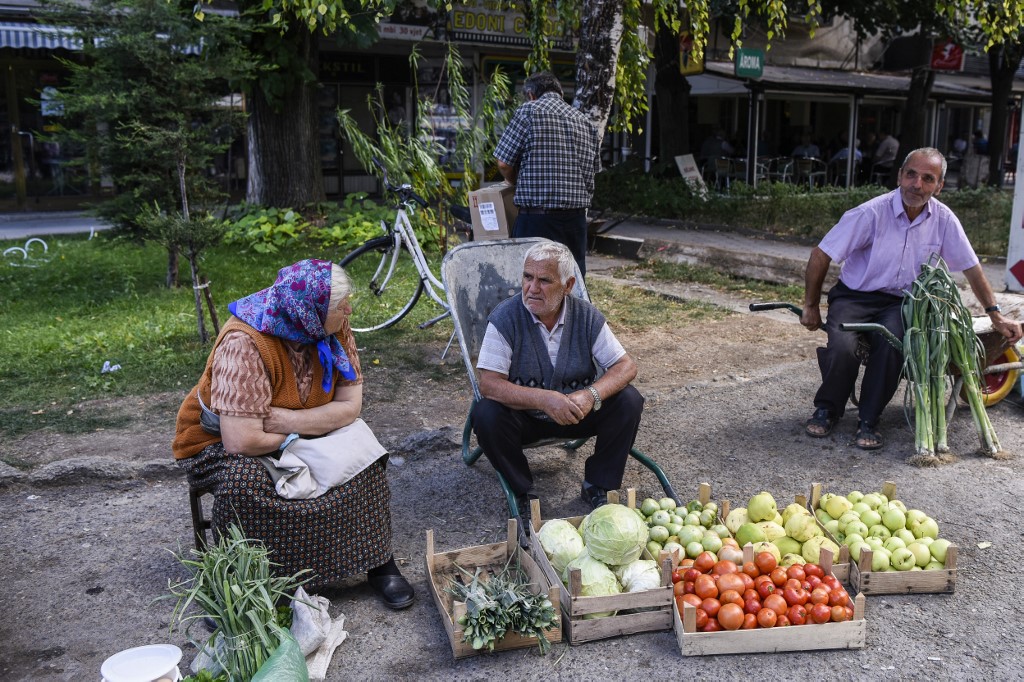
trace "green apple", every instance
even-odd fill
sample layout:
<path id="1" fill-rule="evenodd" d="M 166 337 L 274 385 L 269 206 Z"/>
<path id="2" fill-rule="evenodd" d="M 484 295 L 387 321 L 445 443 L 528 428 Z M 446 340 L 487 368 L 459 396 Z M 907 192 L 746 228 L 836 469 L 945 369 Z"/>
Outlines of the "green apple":
<path id="1" fill-rule="evenodd" d="M 852 505 L 851 510 L 859 515 L 863 514 L 864 512 L 872 509 L 868 504 L 862 501 Z"/>
<path id="2" fill-rule="evenodd" d="M 661 510 L 660 509 L 651 515 L 651 524 L 655 526 L 661 526 L 666 527 L 671 522 L 670 515 L 667 511 Z"/>
<path id="3" fill-rule="evenodd" d="M 861 491 L 855 490 L 846 495 L 847 498 L 851 503 L 856 504 L 863 499 L 864 495 Z"/>
<path id="4" fill-rule="evenodd" d="M 933 543 L 935 539 L 927 536 L 923 536 L 923 537 L 915 539 L 915 541 L 929 546 Z"/>
<path id="5" fill-rule="evenodd" d="M 828 513 L 834 518 L 840 518 L 845 512 L 850 511 L 853 505 L 847 498 L 835 495 L 822 504 Z"/>
<path id="6" fill-rule="evenodd" d="M 862 550 L 865 549 L 871 550 L 870 546 L 863 540 L 858 540 L 848 545 L 851 558 L 855 562 L 859 561 Z"/>
<path id="7" fill-rule="evenodd" d="M 902 540 L 894 536 L 884 540 L 883 547 L 893 553 L 896 549 L 906 548 L 906 544 Z"/>
<path id="8" fill-rule="evenodd" d="M 865 504 L 870 508 L 874 509 L 884 502 L 880 493 L 868 493 L 862 498 L 861 502 Z"/>
<path id="9" fill-rule="evenodd" d="M 853 534 L 862 536 L 866 538 L 869 534 L 869 527 L 859 520 L 857 521 L 852 521 L 848 524 L 843 532 L 845 532 L 847 536 Z"/>
<path id="10" fill-rule="evenodd" d="M 926 566 L 932 559 L 929 547 L 919 542 L 916 541 L 906 546 L 914 554 L 917 566 L 922 568 Z"/>
<path id="11" fill-rule="evenodd" d="M 771 494 L 764 490 L 751 498 L 747 507 L 748 515 L 751 521 L 755 522 L 773 520 L 777 512 L 777 505 L 775 500 Z"/>
<path id="12" fill-rule="evenodd" d="M 864 541 L 874 550 L 879 550 L 883 549 L 884 539 L 880 537 L 876 536 L 867 536 Z"/>
<path id="13" fill-rule="evenodd" d="M 654 526 L 649 529 L 649 537 L 651 541 L 658 543 L 663 543 L 667 541 L 671 534 L 666 526 Z"/>
<path id="14" fill-rule="evenodd" d="M 885 525 L 877 524 L 868 529 L 869 536 L 878 537 L 884 540 L 891 537 L 891 531 Z"/>
<path id="15" fill-rule="evenodd" d="M 938 537 L 938 526 L 936 521 L 929 517 L 915 527 L 910 529 L 916 538 L 926 537 L 930 537 L 934 539 Z"/>
<path id="16" fill-rule="evenodd" d="M 946 561 L 948 548 L 951 543 L 945 539 L 940 538 L 934 540 L 929 546 L 930 553 L 935 560 L 945 565 Z"/>
<path id="17" fill-rule="evenodd" d="M 833 520 L 831 516 L 823 509 L 820 508 L 815 510 L 814 514 L 816 517 L 824 526 L 828 521 Z M 785 521 L 788 520 L 783 512 L 783 517 L 784 521 L 782 525 L 785 525 Z"/>
<path id="18" fill-rule="evenodd" d="M 943 563 L 934 560 L 927 563 L 923 570 L 944 570 L 945 567 Z"/>
<path id="19" fill-rule="evenodd" d="M 905 504 L 901 501 L 897 499 L 889 500 L 889 506 L 895 508 L 899 509 L 901 511 L 905 514 L 907 511 Z"/>
<path id="20" fill-rule="evenodd" d="M 896 569 L 900 571 L 907 571 L 916 565 L 916 557 L 907 547 L 901 547 L 892 552 L 890 559 L 890 564 Z"/>
<path id="21" fill-rule="evenodd" d="M 648 517 L 660 509 L 658 502 L 652 498 L 646 498 L 642 501 L 640 509 L 644 515 Z"/>
<path id="22" fill-rule="evenodd" d="M 663 497 L 657 502 L 661 510 L 671 511 L 676 509 L 677 505 L 676 501 L 672 498 L 668 497 Z"/>
<path id="23" fill-rule="evenodd" d="M 928 518 L 926 514 L 922 511 L 917 509 L 910 509 L 905 512 L 906 514 L 907 526 L 921 522 Z"/>
<path id="24" fill-rule="evenodd" d="M 859 515 L 851 510 L 845 513 L 837 519 L 838 523 L 838 528 L 846 533 L 846 527 L 852 522 L 861 520 Z"/>
<path id="25" fill-rule="evenodd" d="M 882 503 L 887 503 L 891 500 L 883 493 L 879 492 L 875 493 L 881 502 Z"/>
<path id="26" fill-rule="evenodd" d="M 876 510 L 868 509 L 860 514 L 859 520 L 869 527 L 882 523 L 882 515 Z"/>
<path id="27" fill-rule="evenodd" d="M 865 538 L 861 535 L 857 534 L 849 534 L 845 536 L 844 544 L 851 545 L 857 542 L 864 542 Z"/>
<path id="28" fill-rule="evenodd" d="M 828 522 L 824 524 L 825 530 L 834 536 L 839 535 L 843 533 L 839 530 L 839 520 L 833 519 Z"/>
<path id="29" fill-rule="evenodd" d="M 917 540 L 910 531 L 905 528 L 901 528 L 903 529 L 898 529 L 893 532 L 893 536 L 902 539 L 906 546 L 908 546 Z"/>
<path id="30" fill-rule="evenodd" d="M 884 571 L 890 567 L 890 553 L 883 548 L 879 548 L 873 551 L 871 561 L 871 571 Z"/>
<path id="31" fill-rule="evenodd" d="M 906 527 L 906 517 L 903 511 L 890 505 L 889 508 L 882 513 L 882 523 L 892 532 Z"/>

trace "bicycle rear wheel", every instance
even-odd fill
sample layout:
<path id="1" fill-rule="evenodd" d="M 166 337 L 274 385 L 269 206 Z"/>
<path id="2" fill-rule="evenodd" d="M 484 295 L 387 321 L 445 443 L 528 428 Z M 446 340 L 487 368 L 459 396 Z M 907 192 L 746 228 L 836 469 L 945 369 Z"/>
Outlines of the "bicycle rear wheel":
<path id="1" fill-rule="evenodd" d="M 402 244 L 402 252 L 398 254 L 394 270 L 388 279 L 388 273 L 395 255 L 395 245 L 392 237 L 379 237 L 363 244 L 346 256 L 340 263 L 351 280 L 353 290 L 350 297 L 352 310 L 351 325 L 354 332 L 367 332 L 386 328 L 398 322 L 413 308 L 422 293 L 424 286 L 407 245 Z"/>

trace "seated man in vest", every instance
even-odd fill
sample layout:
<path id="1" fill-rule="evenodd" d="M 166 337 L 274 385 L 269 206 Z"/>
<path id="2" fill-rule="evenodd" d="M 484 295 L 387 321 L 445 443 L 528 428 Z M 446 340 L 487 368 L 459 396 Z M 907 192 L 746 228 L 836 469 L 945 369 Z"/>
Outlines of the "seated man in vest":
<path id="1" fill-rule="evenodd" d="M 527 519 L 533 479 L 522 445 L 546 438 L 572 439 L 596 436 L 595 453 L 586 460 L 582 490 L 583 499 L 592 509 L 607 503 L 606 491 L 620 488 L 625 465 L 639 428 L 644 399 L 630 383 L 637 373 L 636 366 L 608 327 L 602 314 L 591 304 L 571 294 L 575 283 L 573 254 L 562 244 L 544 241 L 532 247 L 524 258 L 522 294 L 506 299 L 491 312 L 477 362 L 482 398 L 473 409 L 472 426 L 487 457 L 516 493 L 520 516 Z"/>

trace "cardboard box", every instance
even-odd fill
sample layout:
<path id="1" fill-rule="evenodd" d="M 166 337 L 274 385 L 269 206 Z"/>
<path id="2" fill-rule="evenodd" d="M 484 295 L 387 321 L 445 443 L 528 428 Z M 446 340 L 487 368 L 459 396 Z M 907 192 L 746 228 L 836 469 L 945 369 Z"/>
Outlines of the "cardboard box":
<path id="1" fill-rule="evenodd" d="M 479 188 L 469 194 L 469 204 L 471 215 L 474 240 L 504 239 L 509 237 L 517 215 L 517 209 L 513 202 L 515 186 L 506 182 Z"/>

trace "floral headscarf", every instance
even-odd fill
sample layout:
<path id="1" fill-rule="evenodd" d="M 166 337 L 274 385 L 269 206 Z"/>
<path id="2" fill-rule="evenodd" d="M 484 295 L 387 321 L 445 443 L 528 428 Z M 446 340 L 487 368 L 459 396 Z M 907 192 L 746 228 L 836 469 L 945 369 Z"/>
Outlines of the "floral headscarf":
<path id="1" fill-rule="evenodd" d="M 356 378 L 356 373 L 336 336 L 327 334 L 323 326 L 327 316 L 331 293 L 331 262 L 310 259 L 282 268 L 274 284 L 270 287 L 230 303 L 227 307 L 231 313 L 258 331 L 276 337 L 305 344 L 315 343 L 323 370 L 322 388 L 326 393 L 331 390 L 333 383 L 333 368 L 337 369 L 345 379 L 352 380 Z"/>

